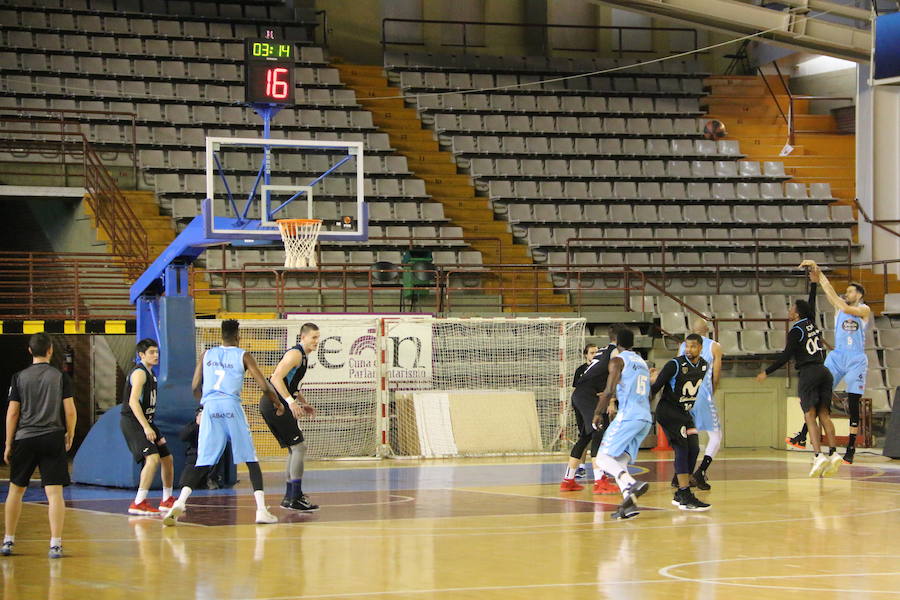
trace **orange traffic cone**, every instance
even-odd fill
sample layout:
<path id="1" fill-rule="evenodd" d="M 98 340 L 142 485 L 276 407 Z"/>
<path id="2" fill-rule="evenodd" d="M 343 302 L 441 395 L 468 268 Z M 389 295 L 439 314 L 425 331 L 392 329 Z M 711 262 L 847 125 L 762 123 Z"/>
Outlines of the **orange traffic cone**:
<path id="1" fill-rule="evenodd" d="M 664 432 L 662 428 L 657 423 L 657 442 L 656 446 L 651 451 L 671 451 L 672 449 Z"/>

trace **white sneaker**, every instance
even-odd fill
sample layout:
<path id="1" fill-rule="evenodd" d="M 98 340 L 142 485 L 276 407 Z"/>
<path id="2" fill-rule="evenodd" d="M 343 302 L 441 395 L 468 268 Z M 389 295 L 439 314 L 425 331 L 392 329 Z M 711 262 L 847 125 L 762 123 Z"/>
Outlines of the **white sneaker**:
<path id="1" fill-rule="evenodd" d="M 821 474 L 822 477 L 831 477 L 837 473 L 843 460 L 841 456 L 836 452 L 828 457 L 827 465 L 824 469 Z"/>
<path id="2" fill-rule="evenodd" d="M 821 453 L 815 457 L 811 468 L 809 473 L 809 477 L 812 478 L 817 477 L 821 475 L 823 471 L 829 463 L 828 457 L 825 454 Z"/>
<path id="3" fill-rule="evenodd" d="M 256 514 L 255 522 L 258 524 L 271 524 L 276 523 L 279 521 L 278 517 L 269 512 L 267 508 L 262 509 L 257 509 Z"/>
<path id="4" fill-rule="evenodd" d="M 185 506 L 182 504 L 175 503 L 166 513 L 163 519 L 163 525 L 169 527 L 174 526 L 179 518 L 185 511 Z"/>

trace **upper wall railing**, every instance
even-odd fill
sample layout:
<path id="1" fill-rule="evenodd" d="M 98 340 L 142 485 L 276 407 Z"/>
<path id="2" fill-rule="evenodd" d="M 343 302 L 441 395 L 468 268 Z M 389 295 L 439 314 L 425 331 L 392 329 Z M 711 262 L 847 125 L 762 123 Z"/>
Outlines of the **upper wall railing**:
<path id="1" fill-rule="evenodd" d="M 550 46 L 549 31 L 556 29 L 564 30 L 611 31 L 615 32 L 617 43 L 614 48 L 620 58 L 627 54 L 646 54 L 663 53 L 655 48 L 625 48 L 625 32 L 675 32 L 691 36 L 693 46 L 682 51 L 699 49 L 699 35 L 696 29 L 678 27 L 642 26 L 586 25 L 513 23 L 507 22 L 416 19 L 382 18 L 381 43 L 384 51 L 391 45 L 428 47 L 428 41 L 424 35 L 420 41 L 410 41 L 406 35 L 403 39 L 398 39 L 389 33 L 390 24 L 402 24 L 435 25 L 457 27 L 462 31 L 458 41 L 448 42 L 441 40 L 437 45 L 444 47 L 461 48 L 463 53 L 468 53 L 470 49 L 484 48 L 486 44 L 482 41 L 486 36 L 482 33 L 475 33 L 474 28 L 496 27 L 500 28 L 545 29 L 543 54 L 548 55 L 555 50 L 596 53 L 599 49 L 595 46 L 584 48 Z"/>

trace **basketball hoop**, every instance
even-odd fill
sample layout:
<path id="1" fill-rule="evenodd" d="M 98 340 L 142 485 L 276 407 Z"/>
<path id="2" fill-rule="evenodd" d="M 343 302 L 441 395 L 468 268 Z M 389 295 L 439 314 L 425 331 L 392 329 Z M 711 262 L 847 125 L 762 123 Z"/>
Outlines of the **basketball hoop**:
<path id="1" fill-rule="evenodd" d="M 316 268 L 315 253 L 316 243 L 320 232 L 322 221 L 318 219 L 281 219 L 277 221 L 285 248 L 285 268 L 293 269 Z"/>

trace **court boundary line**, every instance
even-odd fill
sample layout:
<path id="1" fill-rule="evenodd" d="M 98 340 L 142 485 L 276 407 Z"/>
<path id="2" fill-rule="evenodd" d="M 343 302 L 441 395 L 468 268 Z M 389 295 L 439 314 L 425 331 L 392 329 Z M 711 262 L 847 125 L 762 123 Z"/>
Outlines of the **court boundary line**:
<path id="1" fill-rule="evenodd" d="M 734 579 L 748 579 L 754 576 L 731 577 L 725 578 L 694 578 L 682 576 L 669 572 L 674 569 L 690 566 L 720 563 L 733 563 L 760 560 L 792 560 L 796 559 L 849 558 L 856 560 L 867 558 L 885 558 L 896 560 L 896 554 L 855 554 L 853 555 L 803 555 L 781 556 L 743 557 L 725 559 L 713 559 L 668 565 L 658 569 L 657 573 L 673 581 L 690 582 L 701 584 L 725 585 L 735 587 L 782 590 L 787 591 L 801 591 L 843 593 L 858 593 L 900 595 L 900 591 L 855 589 L 840 589 L 816 587 L 789 587 L 735 582 Z M 834 573 L 826 574 L 781 575 L 775 576 L 755 576 L 762 579 L 790 579 L 816 577 L 847 577 L 881 575 L 881 573 Z M 900 576 L 900 570 L 885 574 Z"/>

